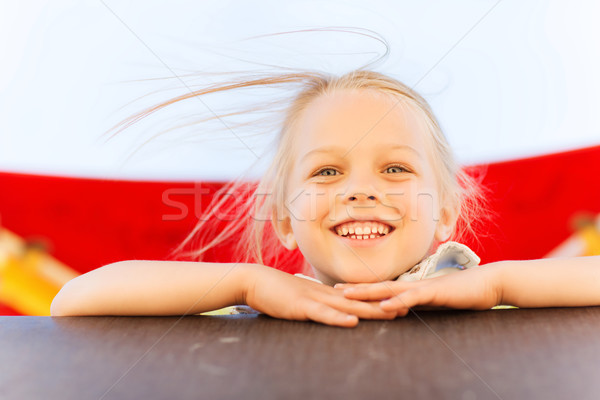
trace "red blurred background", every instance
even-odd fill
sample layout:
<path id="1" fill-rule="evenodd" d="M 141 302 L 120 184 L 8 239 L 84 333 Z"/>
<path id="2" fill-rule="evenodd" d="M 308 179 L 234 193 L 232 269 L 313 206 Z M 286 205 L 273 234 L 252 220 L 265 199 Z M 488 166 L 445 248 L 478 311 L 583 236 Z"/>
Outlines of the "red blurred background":
<path id="1" fill-rule="evenodd" d="M 116 180 L 73 178 L 0 172 L 0 224 L 27 239 L 44 241 L 52 255 L 74 269 L 82 273 L 115 261 L 130 259 L 167 259 L 174 248 L 186 237 L 197 221 L 197 211 L 208 204 L 212 195 L 223 183 L 122 181 Z M 489 202 L 495 217 L 494 222 L 482 231 L 478 241 L 467 242 L 481 257 L 483 263 L 504 259 L 529 259 L 542 257 L 572 234 L 571 221 L 580 213 L 600 213 L 600 146 L 542 156 L 489 164 L 483 183 L 490 191 Z M 229 261 L 230 252 L 226 244 L 208 254 L 208 260 Z M 14 315 L 19 313 L 0 303 L 0 315 Z"/>

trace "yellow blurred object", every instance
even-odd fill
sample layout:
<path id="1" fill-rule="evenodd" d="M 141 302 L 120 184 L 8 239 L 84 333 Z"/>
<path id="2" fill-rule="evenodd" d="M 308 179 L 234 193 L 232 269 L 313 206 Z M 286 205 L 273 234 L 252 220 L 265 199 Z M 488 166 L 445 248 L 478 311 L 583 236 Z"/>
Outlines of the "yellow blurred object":
<path id="1" fill-rule="evenodd" d="M 0 226 L 0 302 L 7 305 L 21 314 L 44 316 L 50 315 L 50 305 L 54 297 L 65 283 L 79 275 L 77 272 L 50 256 L 38 246 L 32 245 L 17 235 Z"/>
<path id="2" fill-rule="evenodd" d="M 248 306 L 240 305 L 232 306 L 202 313 L 198 315 L 216 316 L 227 315 L 250 314 L 259 314 L 259 312 L 255 310 Z"/>
<path id="3" fill-rule="evenodd" d="M 573 234 L 558 246 L 545 256 L 546 258 L 561 257 L 572 257 L 585 256 L 600 255 L 600 214 L 595 215 L 589 214 L 583 214 L 575 217 L 573 223 L 575 230 Z"/>
<path id="4" fill-rule="evenodd" d="M 600 231 L 595 225 L 591 225 L 582 229 L 579 233 L 580 238 L 582 239 L 585 244 L 585 250 L 583 255 L 586 256 L 596 255 L 600 255 Z"/>

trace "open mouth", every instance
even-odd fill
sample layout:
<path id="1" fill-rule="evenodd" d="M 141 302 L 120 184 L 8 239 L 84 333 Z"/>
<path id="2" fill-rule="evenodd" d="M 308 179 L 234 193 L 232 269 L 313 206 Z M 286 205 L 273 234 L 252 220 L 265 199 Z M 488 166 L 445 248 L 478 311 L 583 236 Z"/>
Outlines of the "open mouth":
<path id="1" fill-rule="evenodd" d="M 376 221 L 350 221 L 337 225 L 332 228 L 333 232 L 340 236 L 352 239 L 367 240 L 380 238 L 387 235 L 393 231 L 395 227 Z"/>

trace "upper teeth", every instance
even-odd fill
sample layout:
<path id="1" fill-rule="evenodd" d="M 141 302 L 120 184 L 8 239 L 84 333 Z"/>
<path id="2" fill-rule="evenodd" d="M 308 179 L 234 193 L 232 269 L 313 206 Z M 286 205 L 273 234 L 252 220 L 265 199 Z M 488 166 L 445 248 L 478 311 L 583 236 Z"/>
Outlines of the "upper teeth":
<path id="1" fill-rule="evenodd" d="M 341 236 L 348 236 L 360 239 L 373 238 L 388 234 L 390 230 L 390 226 L 376 221 L 353 221 L 341 224 L 335 227 L 336 233 Z"/>

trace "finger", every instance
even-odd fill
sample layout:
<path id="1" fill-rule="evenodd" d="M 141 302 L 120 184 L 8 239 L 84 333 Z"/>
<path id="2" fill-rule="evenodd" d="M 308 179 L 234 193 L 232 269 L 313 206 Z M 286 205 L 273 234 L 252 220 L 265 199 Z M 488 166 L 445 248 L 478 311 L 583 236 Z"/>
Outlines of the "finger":
<path id="1" fill-rule="evenodd" d="M 321 285 L 317 288 L 320 290 L 313 292 L 314 295 L 313 300 L 319 303 L 327 304 L 328 306 L 351 315 L 355 315 L 359 318 L 364 319 L 392 319 L 396 317 L 396 313 L 382 310 L 379 304 L 379 301 L 368 301 L 349 299 L 345 298 L 341 291 L 328 286 Z M 378 298 L 377 300 L 382 300 Z"/>
<path id="2" fill-rule="evenodd" d="M 349 287 L 355 286 L 357 284 L 345 283 L 337 283 L 333 286 L 334 288 L 335 289 L 342 290 Z"/>
<path id="3" fill-rule="evenodd" d="M 344 327 L 353 327 L 357 325 L 359 320 L 357 316 L 341 311 L 340 311 L 325 304 L 317 302 L 311 302 L 306 305 L 306 317 L 311 320 L 325 324 L 330 325 Z"/>
<path id="4" fill-rule="evenodd" d="M 401 311 L 410 309 L 418 305 L 436 305 L 434 300 L 435 298 L 435 292 L 425 287 L 418 287 L 404 292 L 380 303 L 381 308 L 386 311 Z"/>
<path id="5" fill-rule="evenodd" d="M 376 283 L 336 283 L 333 287 L 336 289 L 342 290 L 348 288 L 368 286 Z M 380 282 L 375 282 L 378 283 Z"/>
<path id="6" fill-rule="evenodd" d="M 409 286 L 404 282 L 383 281 L 385 282 L 363 285 L 359 285 L 345 288 L 343 292 L 344 296 L 349 299 L 364 300 L 380 300 L 389 298 L 399 294 Z"/>
<path id="7" fill-rule="evenodd" d="M 396 316 L 399 317 L 403 317 L 407 315 L 411 310 L 410 308 L 406 308 L 404 309 L 400 309 L 396 311 Z"/>
<path id="8" fill-rule="evenodd" d="M 336 309 L 349 314 L 354 315 L 362 319 L 393 319 L 397 316 L 395 312 L 382 309 L 378 301 L 363 301 L 347 299 L 339 296 L 335 296 L 321 300 L 324 303 Z"/>

